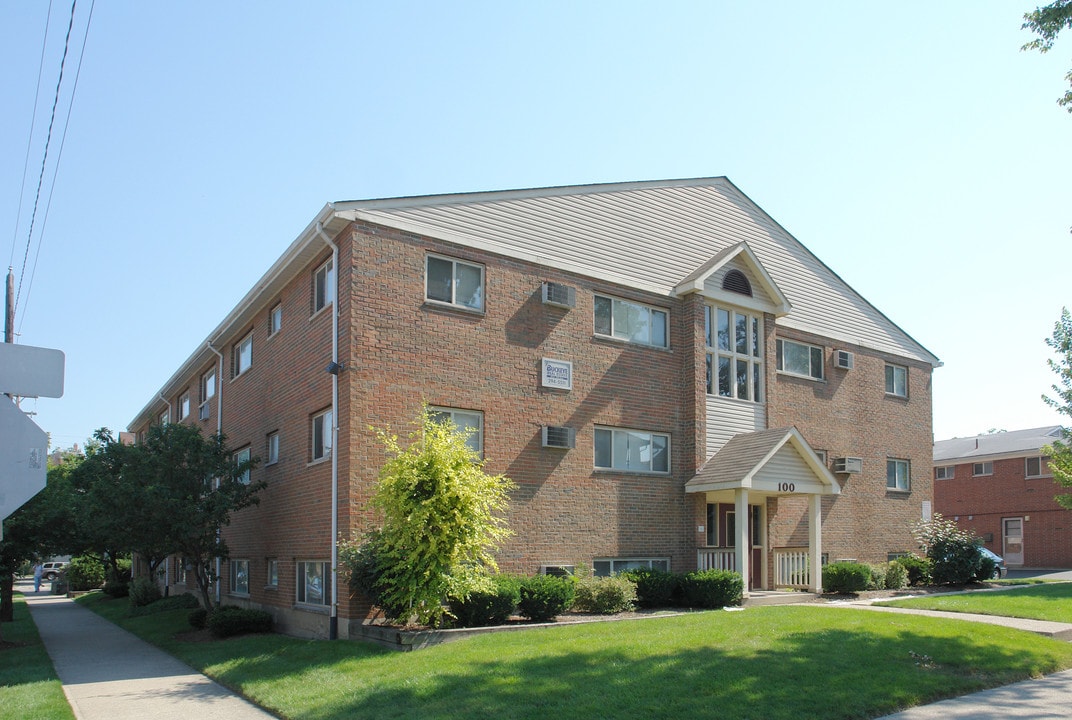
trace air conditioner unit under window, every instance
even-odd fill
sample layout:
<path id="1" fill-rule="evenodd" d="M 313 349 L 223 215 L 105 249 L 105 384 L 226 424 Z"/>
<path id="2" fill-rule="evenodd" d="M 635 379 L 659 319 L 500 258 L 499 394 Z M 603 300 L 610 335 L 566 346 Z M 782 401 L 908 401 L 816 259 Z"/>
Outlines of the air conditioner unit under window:
<path id="1" fill-rule="evenodd" d="M 834 469 L 835 473 L 857 474 L 862 473 L 862 458 L 854 457 L 843 457 L 841 458 L 836 458 L 834 462 Z"/>
<path id="2" fill-rule="evenodd" d="M 847 370 L 851 370 L 854 365 L 854 356 L 852 352 L 841 350 L 836 350 L 834 359 L 836 368 Z"/>
<path id="3" fill-rule="evenodd" d="M 542 447 L 570 449 L 575 448 L 575 432 L 572 428 L 566 427 L 546 426 L 542 428 Z"/>
<path id="4" fill-rule="evenodd" d="M 199 420 L 206 420 L 209 418 L 210 410 L 208 403 L 204 403 L 199 406 Z"/>
<path id="5" fill-rule="evenodd" d="M 558 283 L 550 282 L 544 282 L 542 288 L 542 300 L 544 304 L 565 308 L 573 308 L 575 305 L 575 290 L 573 287 Z"/>

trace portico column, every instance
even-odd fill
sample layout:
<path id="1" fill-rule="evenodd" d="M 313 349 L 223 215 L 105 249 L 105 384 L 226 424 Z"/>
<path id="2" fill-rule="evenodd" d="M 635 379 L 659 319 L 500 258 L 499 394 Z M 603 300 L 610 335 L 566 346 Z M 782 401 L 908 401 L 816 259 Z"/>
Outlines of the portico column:
<path id="1" fill-rule="evenodd" d="M 743 597 L 749 597 L 749 564 L 751 553 L 751 538 L 749 532 L 749 520 L 748 489 L 738 487 L 735 491 L 735 550 L 737 571 L 741 574 L 743 582 Z"/>
<path id="2" fill-rule="evenodd" d="M 821 495 L 812 493 L 809 497 L 809 510 L 808 514 L 809 526 L 809 563 L 810 591 L 817 593 L 822 592 L 822 567 L 821 563 L 822 549 L 821 514 Z"/>

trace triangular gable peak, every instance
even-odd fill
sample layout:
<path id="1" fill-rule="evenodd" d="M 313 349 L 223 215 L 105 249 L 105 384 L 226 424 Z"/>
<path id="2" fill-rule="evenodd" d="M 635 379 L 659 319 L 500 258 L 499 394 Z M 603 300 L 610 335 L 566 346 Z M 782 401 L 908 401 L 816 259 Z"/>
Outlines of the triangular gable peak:
<path id="1" fill-rule="evenodd" d="M 741 488 L 771 494 L 803 494 L 840 495 L 840 486 L 833 475 L 795 427 L 737 434 L 706 463 L 696 475 L 686 483 L 686 493 L 714 492 Z"/>
<path id="2" fill-rule="evenodd" d="M 777 316 L 787 315 L 791 309 L 790 303 L 746 242 L 741 242 L 722 250 L 692 273 L 674 288 L 673 294 L 679 296 L 696 292 L 714 300 L 762 312 L 769 312 Z M 747 280 L 751 294 L 746 294 L 734 289 L 725 289 L 729 286 L 737 286 L 732 277 L 728 283 L 726 277 L 735 271 Z"/>

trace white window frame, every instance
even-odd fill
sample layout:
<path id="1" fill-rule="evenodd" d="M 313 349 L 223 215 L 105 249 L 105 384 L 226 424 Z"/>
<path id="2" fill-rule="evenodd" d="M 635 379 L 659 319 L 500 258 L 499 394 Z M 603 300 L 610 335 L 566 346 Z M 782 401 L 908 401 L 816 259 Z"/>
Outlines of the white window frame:
<path id="1" fill-rule="evenodd" d="M 593 447 L 594 467 L 599 470 L 665 475 L 671 472 L 671 434 L 635 429 L 600 426 L 596 426 L 593 435 Z M 646 468 L 641 461 L 632 466 L 629 447 L 631 436 L 648 445 Z M 665 468 L 655 469 L 655 450 L 656 438 L 662 439 L 665 459 Z M 617 456 L 623 439 L 627 447 L 625 460 Z M 601 438 L 609 442 L 609 447 L 601 452 L 599 448 Z M 606 456 L 609 451 L 610 464 L 599 464 L 601 455 Z"/>
<path id="2" fill-rule="evenodd" d="M 268 337 L 271 337 L 278 333 L 281 329 L 282 317 L 282 304 L 279 302 L 272 306 L 269 312 L 269 318 Z"/>
<path id="3" fill-rule="evenodd" d="M 216 371 L 214 367 L 213 369 L 205 373 L 201 377 L 201 384 L 200 388 L 202 404 L 213 398 L 216 393 Z"/>
<path id="4" fill-rule="evenodd" d="M 886 363 L 885 368 L 885 391 L 887 395 L 900 398 L 907 398 L 909 393 L 908 384 L 908 367 L 890 363 Z M 900 387 L 898 387 L 898 379 L 900 379 Z"/>
<path id="5" fill-rule="evenodd" d="M 278 431 L 274 431 L 266 436 L 266 458 L 265 465 L 273 465 L 279 462 L 280 435 Z"/>
<path id="6" fill-rule="evenodd" d="M 330 563 L 326 561 L 314 560 L 301 560 L 296 563 L 296 593 L 295 598 L 297 603 L 302 605 L 323 606 L 330 606 L 331 600 L 331 580 Z M 315 567 L 321 579 L 321 584 L 319 590 L 320 600 L 310 599 L 310 579 L 309 570 Z"/>
<path id="7" fill-rule="evenodd" d="M 266 558 L 266 572 L 265 587 L 270 588 L 274 588 L 278 587 L 278 576 L 279 564 L 277 558 Z"/>
<path id="8" fill-rule="evenodd" d="M 670 323 L 669 310 L 607 295 L 596 294 L 594 298 L 594 335 L 637 344 L 664 349 L 669 347 Z M 635 332 L 628 334 L 626 329 L 619 327 L 619 314 L 630 309 L 645 319 L 643 333 Z M 661 342 L 657 339 L 656 317 L 662 317 Z M 604 318 L 600 316 L 601 308 L 607 308 L 608 315 Z"/>
<path id="9" fill-rule="evenodd" d="M 191 407 L 190 402 L 190 397 L 189 390 L 180 396 L 178 403 L 179 421 L 183 420 L 189 416 Z"/>
<path id="10" fill-rule="evenodd" d="M 244 462 L 248 462 L 251 458 L 251 448 L 248 446 L 238 450 L 234 454 L 234 459 L 236 466 Z M 241 475 L 237 476 L 236 480 L 241 483 L 247 485 L 250 483 L 250 470 L 248 467 Z"/>
<path id="11" fill-rule="evenodd" d="M 1049 466 L 1050 460 L 1050 456 L 1033 456 L 1024 458 L 1025 464 L 1025 478 L 1031 479 L 1052 477 L 1052 472 Z M 1034 460 L 1037 466 L 1036 472 L 1031 472 L 1031 464 Z"/>
<path id="12" fill-rule="evenodd" d="M 334 302 L 335 282 L 335 275 L 333 262 L 330 258 L 317 268 L 313 275 L 313 314 L 316 314 Z"/>
<path id="13" fill-rule="evenodd" d="M 909 459 L 897 458 L 887 458 L 887 470 L 886 487 L 888 491 L 897 492 L 911 492 L 911 467 Z M 891 466 L 893 470 L 893 475 L 891 478 Z M 903 467 L 903 473 L 899 471 Z"/>
<path id="14" fill-rule="evenodd" d="M 993 475 L 993 461 L 985 461 L 983 462 L 973 463 L 972 472 L 972 476 L 975 477 L 989 476 Z"/>
<path id="15" fill-rule="evenodd" d="M 949 465 L 947 466 L 939 466 L 935 468 L 935 480 L 946 480 L 955 478 L 955 465 Z"/>
<path id="16" fill-rule="evenodd" d="M 479 456 L 483 458 L 484 446 L 484 412 L 477 410 L 435 406 L 429 406 L 429 412 L 433 418 L 439 420 L 448 420 L 454 424 L 458 432 L 466 436 L 466 445 Z M 468 416 L 475 417 L 477 423 L 475 427 L 467 422 L 459 422 L 459 420 L 466 420 Z"/>
<path id="17" fill-rule="evenodd" d="M 252 354 L 253 332 L 251 331 L 239 341 L 235 343 L 232 349 L 232 378 L 236 378 L 248 371 L 252 365 Z M 247 358 L 243 362 L 243 355 Z"/>
<path id="18" fill-rule="evenodd" d="M 249 596 L 249 559 L 231 559 L 229 569 L 229 595 Z M 244 575 L 244 590 L 241 586 L 241 579 Z M 244 569 L 244 573 L 240 572 L 240 569 Z"/>
<path id="19" fill-rule="evenodd" d="M 819 381 L 825 381 L 825 347 L 783 338 L 777 338 L 776 343 L 777 371 L 780 373 L 810 380 Z M 808 354 L 808 371 L 803 373 L 791 369 L 787 369 L 786 356 L 787 344 L 806 350 Z"/>
<path id="20" fill-rule="evenodd" d="M 593 559 L 593 575 L 600 577 L 617 574 L 630 569 L 655 569 L 670 572 L 670 559 L 666 557 L 601 557 Z M 606 572 L 604 567 L 606 563 Z"/>
<path id="21" fill-rule="evenodd" d="M 764 396 L 763 347 L 764 343 L 763 322 L 760 316 L 726 307 L 705 305 L 706 386 L 706 394 L 761 403 Z M 743 344 L 736 332 L 742 320 L 744 324 Z M 726 319 L 726 332 L 720 331 L 722 316 Z M 744 380 L 742 386 L 740 371 L 744 367 Z"/>
<path id="22" fill-rule="evenodd" d="M 187 562 L 185 557 L 177 556 L 175 559 L 175 584 L 185 585 L 187 580 L 187 570 L 186 566 Z"/>
<path id="23" fill-rule="evenodd" d="M 331 458 L 332 446 L 333 414 L 332 409 L 328 408 L 312 416 L 311 421 L 311 431 L 310 442 L 312 462 L 320 462 Z"/>
<path id="24" fill-rule="evenodd" d="M 435 254 L 427 254 L 425 265 L 425 301 L 433 303 L 461 308 L 472 311 L 483 312 L 485 307 L 486 283 L 486 273 L 484 265 Z M 431 279 L 430 264 L 433 262 L 450 263 L 450 298 L 434 297 L 429 291 L 429 284 Z M 458 271 L 459 267 L 478 270 L 479 276 L 479 283 L 475 295 L 476 299 L 475 304 L 470 297 L 470 303 L 458 299 L 459 275 Z"/>
<path id="25" fill-rule="evenodd" d="M 164 426 L 168 425 L 170 421 L 170 407 L 161 413 L 158 417 L 158 421 L 159 425 Z"/>

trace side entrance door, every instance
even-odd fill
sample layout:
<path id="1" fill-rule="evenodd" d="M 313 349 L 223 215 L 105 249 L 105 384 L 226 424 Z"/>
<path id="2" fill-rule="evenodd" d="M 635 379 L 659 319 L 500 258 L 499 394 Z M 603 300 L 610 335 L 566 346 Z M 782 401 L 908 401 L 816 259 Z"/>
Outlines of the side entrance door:
<path id="1" fill-rule="evenodd" d="M 1023 541 L 1023 518 L 1002 518 L 1003 532 L 1003 556 L 1007 565 L 1015 565 L 1020 566 L 1024 564 Z"/>

